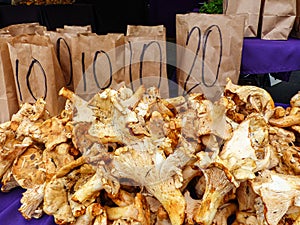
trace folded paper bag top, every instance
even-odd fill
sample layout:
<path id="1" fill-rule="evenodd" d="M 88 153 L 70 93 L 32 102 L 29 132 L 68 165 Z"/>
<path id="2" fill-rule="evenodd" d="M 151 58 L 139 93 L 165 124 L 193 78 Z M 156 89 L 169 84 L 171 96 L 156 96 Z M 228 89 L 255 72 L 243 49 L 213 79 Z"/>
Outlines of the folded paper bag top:
<path id="1" fill-rule="evenodd" d="M 296 17 L 296 0 L 265 0 L 262 12 L 262 20 L 261 35 L 261 39 L 268 40 L 287 40 L 292 30 Z"/>
<path id="2" fill-rule="evenodd" d="M 223 10 L 224 14 L 229 15 L 237 15 L 244 16 L 245 18 L 245 30 L 244 37 L 257 37 L 258 35 L 258 30 L 260 14 L 261 4 L 262 6 L 262 1 L 260 0 L 250 0 L 252 1 L 246 0 L 224 0 L 223 3 Z"/>

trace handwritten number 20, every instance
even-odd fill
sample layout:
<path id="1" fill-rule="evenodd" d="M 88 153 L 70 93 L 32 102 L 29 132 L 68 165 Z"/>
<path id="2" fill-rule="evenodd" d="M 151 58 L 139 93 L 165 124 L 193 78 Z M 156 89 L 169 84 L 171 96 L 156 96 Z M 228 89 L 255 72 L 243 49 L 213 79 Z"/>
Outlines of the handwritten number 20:
<path id="1" fill-rule="evenodd" d="M 206 29 L 203 35 L 202 56 L 201 64 L 202 64 L 201 74 L 201 78 L 203 85 L 207 87 L 211 87 L 214 86 L 218 79 L 222 58 L 223 45 L 222 40 L 222 34 L 220 29 L 218 25 L 212 25 Z M 209 38 L 214 29 L 218 32 L 219 44 L 219 57 L 214 81 L 210 84 L 207 83 L 205 77 L 206 77 L 205 68 L 206 55 L 207 45 Z M 201 83 L 196 84 L 193 86 L 188 90 L 187 91 L 187 86 L 188 80 L 189 80 L 193 70 L 201 48 L 202 35 L 199 27 L 195 26 L 189 32 L 187 37 L 186 46 L 190 45 L 189 44 L 190 39 L 194 32 L 198 31 L 198 40 L 197 47 L 193 61 L 191 67 L 184 84 L 184 90 L 187 94 L 189 93 L 195 88 L 201 84 Z"/>

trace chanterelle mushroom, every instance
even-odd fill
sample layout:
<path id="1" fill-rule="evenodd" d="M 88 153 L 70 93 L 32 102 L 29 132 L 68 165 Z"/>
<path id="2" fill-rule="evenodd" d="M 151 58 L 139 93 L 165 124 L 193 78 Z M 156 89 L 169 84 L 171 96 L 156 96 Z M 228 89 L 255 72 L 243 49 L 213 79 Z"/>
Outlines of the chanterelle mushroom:
<path id="1" fill-rule="evenodd" d="M 223 205 L 218 209 L 218 210 L 212 224 L 215 225 L 220 225 L 227 224 L 228 220 L 228 218 L 236 213 L 238 207 L 237 204 L 233 203 L 227 203 Z"/>
<path id="2" fill-rule="evenodd" d="M 42 160 L 42 150 L 35 146 L 31 146 L 17 159 L 12 167 L 12 172 L 15 179 L 19 184 L 22 188 L 26 189 L 21 200 L 22 204 L 19 210 L 25 218 L 30 219 L 34 215 L 36 210 L 41 204 L 43 200 L 44 194 L 44 186 L 46 179 L 45 166 Z"/>
<path id="3" fill-rule="evenodd" d="M 255 178 L 255 172 L 262 170 L 268 167 L 270 163 L 270 146 L 268 140 L 268 126 L 264 119 L 260 116 L 256 114 L 251 114 L 239 125 L 237 129 L 233 131 L 232 138 L 225 143 L 223 148 L 219 155 L 219 157 L 216 161 L 227 169 L 233 176 L 233 182 L 238 186 L 239 181 L 243 181 Z"/>
<path id="4" fill-rule="evenodd" d="M 82 173 L 81 168 L 87 166 L 90 172 L 88 177 L 93 175 L 95 172 L 91 165 L 85 164 L 85 160 L 82 156 L 76 160 L 71 162 L 58 170 L 55 176 L 53 176 L 51 180 L 46 184 L 45 189 L 45 193 L 44 197 L 43 208 L 44 212 L 49 215 L 53 215 L 56 223 L 58 224 L 75 223 L 76 219 L 71 206 L 72 206 L 69 197 L 69 193 L 71 189 L 75 189 L 75 191 L 79 188 L 77 182 L 83 176 L 87 176 L 87 173 Z"/>
<path id="5" fill-rule="evenodd" d="M 117 149 L 113 161 L 114 170 L 112 174 L 119 178 L 125 178 L 130 179 L 136 183 L 137 185 L 144 186 L 148 192 L 157 198 L 161 203 L 168 213 L 171 221 L 173 225 L 180 225 L 184 222 L 185 200 L 180 190 L 179 191 L 180 185 L 176 188 L 176 183 L 174 177 L 186 163 L 190 161 L 192 157 L 183 149 L 185 148 L 175 150 L 174 153 L 166 158 L 162 152 L 155 149 L 157 148 L 150 143 L 145 142 L 138 144 L 144 148 L 142 149 L 136 149 L 133 147 L 126 147 Z"/>
<path id="6" fill-rule="evenodd" d="M 105 209 L 98 203 L 91 203 L 86 209 L 86 211 L 84 215 L 79 216 L 74 224 L 75 225 L 89 225 L 94 224 L 94 222 L 98 216 L 98 218 L 97 220 L 101 220 L 107 222 L 104 220 L 107 220 Z"/>
<path id="7" fill-rule="evenodd" d="M 238 99 L 238 101 L 235 100 L 237 104 L 241 106 L 240 108 L 244 108 L 245 109 L 242 113 L 250 114 L 254 112 L 262 114 L 267 121 L 273 114 L 275 105 L 273 100 L 271 96 L 267 91 L 262 88 L 256 87 L 257 86 L 240 85 L 236 85 L 234 84 L 229 80 L 226 85 L 224 92 L 226 96 L 234 98 L 234 95 L 237 95 Z"/>
<path id="8" fill-rule="evenodd" d="M 265 170 L 257 177 L 253 180 L 251 182 L 253 189 L 261 198 L 264 204 L 265 208 L 265 217 L 269 225 L 277 225 L 280 220 L 284 216 L 291 206 L 300 206 L 299 202 L 300 188 L 299 186 L 300 178 L 296 176 L 280 174 L 269 170 Z"/>
<path id="9" fill-rule="evenodd" d="M 205 177 L 206 183 L 206 187 L 200 206 L 194 213 L 194 220 L 198 223 L 204 225 L 210 225 L 212 222 L 216 214 L 218 209 L 224 201 L 223 199 L 227 193 L 229 193 L 234 187 L 234 186 L 227 177 L 224 171 L 216 167 L 212 167 L 204 170 L 203 169 L 203 173 Z"/>
<path id="10" fill-rule="evenodd" d="M 96 195 L 99 195 L 101 190 L 105 189 L 108 193 L 115 194 L 119 191 L 119 184 L 114 177 L 113 177 L 103 168 L 99 167 L 96 172 L 94 176 L 90 179 L 79 189 L 73 194 L 72 199 L 73 200 L 77 202 L 83 203 L 84 202 Z"/>
<path id="11" fill-rule="evenodd" d="M 249 181 L 246 181 L 241 183 L 236 192 L 237 199 L 239 207 L 239 211 L 250 212 L 255 212 L 255 207 L 254 209 L 255 201 L 256 197 L 257 199 L 257 194 L 253 191 L 252 187 Z"/>
<path id="12" fill-rule="evenodd" d="M 146 225 L 150 225 L 150 210 L 149 206 L 148 206 L 145 198 L 142 194 L 138 193 L 135 197 L 133 203 L 129 205 L 121 207 L 108 207 L 106 208 L 107 218 L 112 221 L 114 221 L 120 219 L 125 219 L 131 221 L 139 222 L 141 224 Z"/>
<path id="13" fill-rule="evenodd" d="M 293 96 L 290 100 L 290 103 L 292 107 L 300 107 L 300 90 L 298 93 Z"/>
<path id="14" fill-rule="evenodd" d="M 16 180 L 14 178 L 11 170 L 11 166 L 5 173 L 2 178 L 2 182 L 1 191 L 3 192 L 7 192 L 11 190 L 16 187 L 20 186 Z"/>

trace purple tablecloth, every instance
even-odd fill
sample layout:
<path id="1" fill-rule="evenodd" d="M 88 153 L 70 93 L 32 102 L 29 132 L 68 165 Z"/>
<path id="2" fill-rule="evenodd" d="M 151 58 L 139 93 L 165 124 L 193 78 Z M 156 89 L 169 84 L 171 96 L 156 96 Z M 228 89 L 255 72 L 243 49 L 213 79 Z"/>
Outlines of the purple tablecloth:
<path id="1" fill-rule="evenodd" d="M 269 73 L 284 72 L 300 70 L 300 39 L 291 38 L 287 40 L 263 40 L 256 38 L 245 38 L 244 41 L 242 55 L 241 74 L 262 74 Z"/>
<path id="2" fill-rule="evenodd" d="M 23 218 L 21 214 L 18 210 L 21 204 L 20 201 L 22 194 L 24 190 L 20 188 L 17 188 L 10 192 L 6 193 L 4 193 L 0 191 L 0 224 L 3 225 L 55 225 L 53 218 L 53 217 L 45 215 L 43 216 L 39 219 L 33 219 L 29 220 L 29 221 Z"/>

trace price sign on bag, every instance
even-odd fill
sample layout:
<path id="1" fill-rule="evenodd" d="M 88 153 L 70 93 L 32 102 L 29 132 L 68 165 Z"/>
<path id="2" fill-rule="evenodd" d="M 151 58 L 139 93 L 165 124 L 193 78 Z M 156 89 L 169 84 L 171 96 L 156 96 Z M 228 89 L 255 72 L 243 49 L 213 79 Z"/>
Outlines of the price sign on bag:
<path id="1" fill-rule="evenodd" d="M 15 78 L 18 92 L 20 101 L 23 102 L 23 95 L 22 93 L 27 90 L 31 96 L 35 101 L 39 98 L 42 97 L 45 101 L 47 97 L 47 92 L 48 88 L 47 83 L 47 77 L 45 71 L 42 66 L 40 62 L 36 59 L 32 59 L 25 77 L 26 82 L 26 86 L 25 88 L 21 86 L 20 82 L 19 65 L 19 59 L 16 59 L 15 70 Z M 32 70 L 36 64 L 37 66 L 40 71 L 40 73 L 36 73 L 38 76 L 41 75 L 41 78 L 37 77 L 34 79 L 30 79 L 32 74 Z M 39 87 L 41 88 L 36 89 L 36 80 L 39 80 Z M 35 93 L 37 91 L 35 90 L 44 92 L 43 94 Z M 41 84 L 43 85 L 41 87 L 40 84 Z"/>
<path id="2" fill-rule="evenodd" d="M 179 89 L 179 95 L 195 92 L 199 92 L 204 93 L 208 98 L 216 96 L 222 92 L 222 89 L 226 84 L 227 77 L 231 79 L 233 83 L 237 83 L 239 77 L 244 31 L 244 18 L 240 16 L 228 16 L 221 14 L 212 14 L 190 13 L 188 14 L 180 14 L 176 15 L 176 22 L 177 64 L 177 79 L 179 86 L 183 89 Z"/>
<path id="3" fill-rule="evenodd" d="M 124 56 L 120 53 L 124 53 L 124 51 L 120 51 L 120 48 L 124 47 L 124 34 L 91 35 L 81 35 L 71 38 L 71 48 L 73 71 L 73 75 L 74 89 L 75 93 L 85 100 L 89 100 L 91 98 L 97 93 L 107 88 L 115 88 L 120 82 L 120 80 L 124 78 L 123 69 L 123 63 Z"/>
<path id="4" fill-rule="evenodd" d="M 63 109 L 65 100 L 61 97 L 58 96 L 59 89 L 65 86 L 65 81 L 57 61 L 54 51 L 53 45 L 49 45 L 49 46 L 26 43 L 18 42 L 20 43 L 9 44 L 10 57 L 15 79 L 16 88 L 19 102 L 21 104 L 25 102 L 30 103 L 34 103 L 37 99 L 42 98 L 47 102 L 47 109 L 51 115 L 56 115 Z"/>
<path id="5" fill-rule="evenodd" d="M 96 51 L 93 58 L 92 67 L 92 79 L 88 80 L 91 82 L 95 82 L 94 83 L 99 91 L 103 90 L 107 88 L 111 87 L 112 83 L 113 72 L 112 69 L 112 63 L 109 54 L 103 50 L 99 50 L 101 51 Z M 85 62 L 85 54 L 83 51 L 82 56 L 82 75 L 83 91 L 86 92 L 88 91 L 87 84 L 87 76 Z M 102 70 L 107 71 L 107 70 L 102 67 L 98 70 L 97 71 L 98 58 L 100 58 L 98 62 L 103 61 L 103 57 L 99 57 L 100 55 L 104 56 L 104 57 L 107 61 L 108 74 L 104 74 L 102 77 L 103 74 L 98 72 Z M 100 78 L 101 80 L 105 80 L 108 82 L 105 82 L 103 86 L 99 83 Z"/>
<path id="6" fill-rule="evenodd" d="M 165 97 L 169 97 L 169 88 L 166 64 L 167 64 L 167 61 L 165 29 L 162 25 L 158 26 L 128 26 L 127 31 L 127 35 L 125 38 L 125 81 L 128 87 L 130 87 L 135 91 L 140 85 L 144 85 L 146 88 L 151 87 L 157 87 L 160 91 L 161 96 Z"/>
<path id="7" fill-rule="evenodd" d="M 55 52 L 60 66 L 64 77 L 66 82 L 66 87 L 70 90 L 74 91 L 73 78 L 74 69 L 73 68 L 73 61 L 71 49 L 71 38 L 77 36 L 77 33 L 82 32 L 85 30 L 84 26 L 82 31 L 82 27 L 73 27 L 73 25 L 71 30 L 67 29 L 56 29 L 61 31 L 60 32 L 56 31 L 47 31 L 43 33 L 47 36 L 48 36 L 51 42 L 54 46 L 55 48 Z"/>
<path id="8" fill-rule="evenodd" d="M 134 48 L 132 42 L 128 41 L 129 55 L 128 76 L 129 76 L 130 86 L 133 91 L 135 91 L 134 82 L 136 80 L 138 80 L 138 84 L 141 85 L 145 85 L 144 82 L 145 73 L 147 73 L 147 72 L 144 65 L 145 61 L 145 56 L 149 48 L 152 47 L 152 48 L 157 47 L 158 53 L 157 52 L 158 56 L 156 60 L 156 58 L 152 59 L 152 63 L 154 63 L 157 65 L 157 69 L 152 70 L 152 72 L 155 72 L 158 76 L 154 75 L 157 79 L 151 80 L 155 82 L 153 83 L 151 82 L 153 86 L 158 87 L 156 88 L 160 89 L 162 79 L 163 67 L 163 60 L 162 49 L 161 44 L 157 41 L 153 41 L 153 40 L 146 43 L 142 42 L 138 48 L 138 49 L 142 49 L 140 54 L 139 59 L 135 63 L 133 58 L 134 52 Z M 134 64 L 135 65 L 137 65 L 137 71 L 133 71 Z M 147 84 L 145 86 L 149 85 L 151 84 Z M 148 60 L 148 64 L 150 60 Z"/>
<path id="9" fill-rule="evenodd" d="M 185 93 L 189 93 L 198 86 L 202 84 L 206 87 L 211 87 L 215 85 L 219 77 L 220 67 L 222 60 L 222 55 L 223 43 L 221 30 L 218 25 L 210 25 L 205 31 L 202 38 L 202 33 L 200 28 L 196 26 L 191 29 L 187 36 L 186 46 L 188 46 L 192 35 L 196 31 L 197 41 L 198 39 L 197 46 L 194 56 L 191 67 L 184 83 L 184 89 Z M 198 62 L 201 63 L 201 72 L 199 75 L 202 77 L 198 80 L 202 80 L 201 81 L 188 89 L 188 82 L 192 74 L 199 55 L 201 50 L 202 59 Z M 208 41 L 214 31 L 217 33 L 215 37 L 217 42 L 216 48 L 216 57 L 213 61 L 211 58 L 208 62 L 206 55 L 207 55 Z M 209 75 L 211 81 L 207 81 L 207 76 Z M 205 67 L 209 65 L 208 72 Z M 211 59 L 213 64 L 209 63 Z"/>

